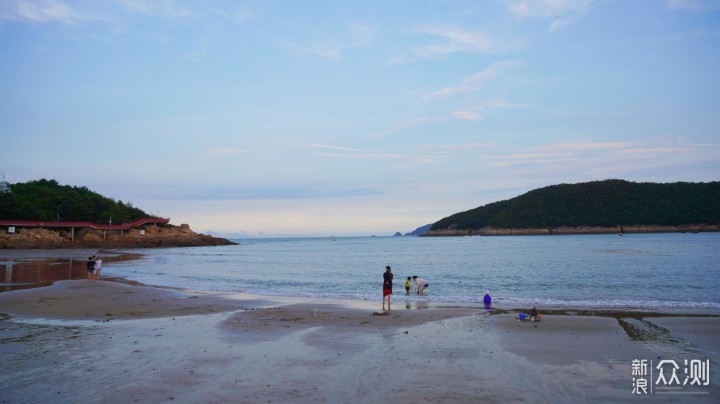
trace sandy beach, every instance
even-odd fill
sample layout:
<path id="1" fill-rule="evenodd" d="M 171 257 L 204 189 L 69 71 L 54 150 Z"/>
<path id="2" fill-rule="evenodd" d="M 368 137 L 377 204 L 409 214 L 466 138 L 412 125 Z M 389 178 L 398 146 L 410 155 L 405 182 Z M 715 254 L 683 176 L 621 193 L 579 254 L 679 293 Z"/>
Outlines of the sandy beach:
<path id="1" fill-rule="evenodd" d="M 646 401 L 719 402 L 717 370 L 720 323 L 718 317 L 631 315 L 604 313 L 597 315 L 545 314 L 541 323 L 517 322 L 514 312 L 473 307 L 405 304 L 399 296 L 390 312 L 381 312 L 379 303 L 271 298 L 242 294 L 215 294 L 158 288 L 108 281 L 64 280 L 50 286 L 0 293 L 0 356 L 4 365 L 0 380 L 1 402 L 150 402 L 490 402 L 627 402 Z M 709 386 L 685 386 L 683 395 L 633 395 L 632 360 L 643 359 L 657 361 L 661 358 L 677 360 L 710 359 Z"/>

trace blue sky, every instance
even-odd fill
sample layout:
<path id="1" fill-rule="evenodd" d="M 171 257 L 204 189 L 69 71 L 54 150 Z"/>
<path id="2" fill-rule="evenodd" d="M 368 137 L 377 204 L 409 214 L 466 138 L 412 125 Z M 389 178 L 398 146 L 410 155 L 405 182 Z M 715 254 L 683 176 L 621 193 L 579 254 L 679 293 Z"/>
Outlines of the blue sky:
<path id="1" fill-rule="evenodd" d="M 0 169 L 11 183 L 51 177 L 63 184 L 83 186 L 204 232 L 275 236 L 385 235 L 408 231 L 449 215 L 549 185 L 616 178 L 654 182 L 720 180 L 720 1 L 712 0 L 282 1 L 2 0 L 0 8 Z"/>

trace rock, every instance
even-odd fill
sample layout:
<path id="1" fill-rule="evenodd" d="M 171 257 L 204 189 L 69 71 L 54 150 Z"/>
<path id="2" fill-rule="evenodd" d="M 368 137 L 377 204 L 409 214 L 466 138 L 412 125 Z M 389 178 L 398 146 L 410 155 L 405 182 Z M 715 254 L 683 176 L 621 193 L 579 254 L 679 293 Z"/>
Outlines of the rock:
<path id="1" fill-rule="evenodd" d="M 8 234 L 5 230 L 0 235 L 0 249 L 35 249 L 58 248 L 120 248 L 124 247 L 133 248 L 166 247 L 216 246 L 237 244 L 226 239 L 192 232 L 188 224 L 179 226 L 165 225 L 161 226 L 149 225 L 124 231 L 116 230 L 94 230 L 87 228 L 76 228 L 73 236 L 73 232 L 65 228 L 58 229 L 34 228 L 20 228 L 16 234 Z"/>

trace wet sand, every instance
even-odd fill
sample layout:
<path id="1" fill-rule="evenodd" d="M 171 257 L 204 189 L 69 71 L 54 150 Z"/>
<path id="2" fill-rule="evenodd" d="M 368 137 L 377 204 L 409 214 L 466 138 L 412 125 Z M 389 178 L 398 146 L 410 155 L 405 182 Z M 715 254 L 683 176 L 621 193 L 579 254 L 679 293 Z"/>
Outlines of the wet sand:
<path id="1" fill-rule="evenodd" d="M 16 402 L 456 402 L 634 402 L 644 398 L 652 401 L 719 402 L 717 369 L 720 323 L 719 317 L 672 317 L 608 315 L 545 315 L 540 323 L 516 322 L 514 313 L 470 307 L 404 305 L 401 297 L 395 299 L 394 309 L 385 315 L 376 303 L 272 298 L 242 294 L 213 294 L 156 288 L 105 281 L 68 280 L 46 287 L 0 293 L 0 354 L 4 368 L 0 376 L 1 402 Z M 632 359 L 711 359 L 710 387 L 692 389 L 693 395 L 633 397 Z"/>
<path id="2" fill-rule="evenodd" d="M 141 259 L 141 254 L 128 253 L 112 250 L 78 249 L 74 250 L 0 250 L 0 292 L 46 286 L 60 280 L 87 279 L 86 263 L 89 256 L 100 256 L 106 264 L 119 261 Z"/>

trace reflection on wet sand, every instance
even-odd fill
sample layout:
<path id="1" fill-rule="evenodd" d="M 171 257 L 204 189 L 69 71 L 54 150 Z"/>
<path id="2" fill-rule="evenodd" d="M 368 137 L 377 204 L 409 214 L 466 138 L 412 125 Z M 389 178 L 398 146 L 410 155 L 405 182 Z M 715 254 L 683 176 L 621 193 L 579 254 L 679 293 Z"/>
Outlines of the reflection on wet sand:
<path id="1" fill-rule="evenodd" d="M 30 288 L 48 285 L 61 280 L 87 279 L 86 265 L 87 258 L 68 258 L 48 259 L 0 258 L 0 292 Z M 101 255 L 104 263 L 140 259 L 141 254 L 114 254 L 112 255 Z"/>
<path id="2" fill-rule="evenodd" d="M 406 300 L 405 304 L 405 308 L 408 309 L 418 309 L 416 310 L 423 309 L 429 309 L 429 305 L 428 302 L 424 302 L 418 301 L 411 302 L 410 300 Z"/>

